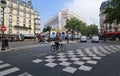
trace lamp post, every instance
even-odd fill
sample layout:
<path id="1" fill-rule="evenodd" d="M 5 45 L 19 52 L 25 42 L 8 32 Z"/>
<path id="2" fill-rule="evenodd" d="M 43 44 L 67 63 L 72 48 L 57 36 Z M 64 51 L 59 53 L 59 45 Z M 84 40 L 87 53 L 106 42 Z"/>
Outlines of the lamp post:
<path id="1" fill-rule="evenodd" d="M 1 7 L 3 10 L 3 19 L 2 26 L 4 26 L 4 10 L 6 6 L 6 2 L 7 1 L 3 0 L 1 2 Z M 5 43 L 4 34 L 4 30 L 2 33 L 2 46 L 1 50 L 5 50 Z"/>

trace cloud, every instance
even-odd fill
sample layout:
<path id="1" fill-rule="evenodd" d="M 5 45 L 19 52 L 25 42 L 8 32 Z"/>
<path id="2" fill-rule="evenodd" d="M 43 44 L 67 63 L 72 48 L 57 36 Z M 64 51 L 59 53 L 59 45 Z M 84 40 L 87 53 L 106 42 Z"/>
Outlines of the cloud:
<path id="1" fill-rule="evenodd" d="M 99 27 L 99 10 L 101 3 L 105 0 L 72 0 L 71 2 L 67 3 L 64 4 L 64 7 L 69 9 L 73 11 L 79 15 L 80 15 L 80 18 L 81 16 L 84 20 L 85 18 L 85 20 L 87 23 L 88 24 L 94 24 L 94 23 L 98 25 Z"/>

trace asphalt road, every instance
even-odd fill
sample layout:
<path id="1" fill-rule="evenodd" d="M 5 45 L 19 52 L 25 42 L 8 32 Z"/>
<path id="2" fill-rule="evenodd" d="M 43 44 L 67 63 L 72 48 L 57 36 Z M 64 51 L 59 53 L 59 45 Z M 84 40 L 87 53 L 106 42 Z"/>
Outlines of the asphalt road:
<path id="1" fill-rule="evenodd" d="M 79 42 L 75 43 L 66 44 L 67 50 L 66 48 L 66 52 L 61 52 L 51 53 L 51 49 L 50 51 L 51 45 L 40 46 L 32 48 L 28 48 L 26 49 L 0 53 L 0 76 L 120 76 L 120 71 L 119 73 L 120 67 L 120 54 L 119 49 L 120 51 L 120 47 L 117 43 L 110 44 L 112 43 L 102 43 L 104 42 L 96 43 L 91 43 L 90 41 L 86 43 L 81 43 L 78 41 Z"/>

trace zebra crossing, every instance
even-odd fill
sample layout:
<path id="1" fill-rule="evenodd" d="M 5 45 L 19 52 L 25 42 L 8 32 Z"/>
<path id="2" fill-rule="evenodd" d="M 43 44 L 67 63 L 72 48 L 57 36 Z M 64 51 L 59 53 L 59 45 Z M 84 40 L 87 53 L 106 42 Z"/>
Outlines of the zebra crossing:
<path id="1" fill-rule="evenodd" d="M 43 56 L 33 60 L 31 61 L 35 64 L 40 64 L 45 67 L 53 69 L 60 70 L 63 72 L 68 72 L 66 73 L 74 74 L 76 72 L 81 71 L 85 71 L 87 72 L 92 71 L 94 66 L 98 64 L 101 59 L 107 55 L 118 52 L 120 52 L 119 49 L 120 51 L 120 45 L 112 45 L 108 46 L 102 46 L 96 47 L 86 48 L 73 50 L 69 50 L 65 52 L 58 52 L 53 54 L 53 53 Z M 58 67 L 62 67 L 63 68 L 58 68 Z"/>
<path id="2" fill-rule="evenodd" d="M 32 75 L 26 72 L 20 70 L 20 68 L 12 66 L 11 64 L 5 63 L 5 62 L 0 60 L 0 76 L 32 76 Z"/>

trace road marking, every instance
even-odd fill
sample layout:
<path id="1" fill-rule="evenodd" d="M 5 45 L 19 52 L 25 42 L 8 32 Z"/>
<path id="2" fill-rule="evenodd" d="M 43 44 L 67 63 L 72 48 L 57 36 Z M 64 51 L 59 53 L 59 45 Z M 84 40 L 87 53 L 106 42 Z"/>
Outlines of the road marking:
<path id="1" fill-rule="evenodd" d="M 90 60 L 92 58 L 88 57 L 84 57 L 81 59 L 86 60 Z"/>
<path id="2" fill-rule="evenodd" d="M 89 71 L 93 68 L 91 67 L 82 65 L 82 66 L 79 67 L 79 70 L 88 71 Z"/>
<path id="3" fill-rule="evenodd" d="M 105 46 L 103 47 L 111 52 L 117 52 L 115 51 L 114 51 L 107 46 Z"/>
<path id="4" fill-rule="evenodd" d="M 87 61 L 87 63 L 92 64 L 97 64 L 97 61 L 96 61 L 91 60 Z"/>
<path id="5" fill-rule="evenodd" d="M 85 64 L 85 62 L 81 61 L 77 61 L 75 62 L 74 63 L 74 64 L 81 65 Z"/>
<path id="6" fill-rule="evenodd" d="M 97 56 L 93 57 L 95 59 L 99 60 L 103 57 L 95 57 Z"/>
<path id="7" fill-rule="evenodd" d="M 32 76 L 32 75 L 26 72 L 24 73 L 17 76 Z"/>
<path id="8" fill-rule="evenodd" d="M 4 76 L 11 73 L 21 70 L 20 69 L 15 67 L 13 68 L 8 69 L 4 71 L 2 71 L 0 72 L 0 76 Z"/>
<path id="9" fill-rule="evenodd" d="M 67 66 L 68 66 L 72 63 L 66 62 L 62 62 L 58 65 Z"/>
<path id="10" fill-rule="evenodd" d="M 0 64 L 0 69 L 10 66 L 12 65 L 9 64 L 2 64 L 1 66 Z"/>
<path id="11" fill-rule="evenodd" d="M 62 61 L 66 61 L 69 60 L 65 58 L 61 58 L 56 60 Z"/>
<path id="12" fill-rule="evenodd" d="M 110 47 L 114 50 L 120 50 L 111 45 Z"/>
<path id="13" fill-rule="evenodd" d="M 101 53 L 98 49 L 97 47 L 92 47 L 93 52 L 98 55 L 102 56 L 106 56 L 106 55 Z"/>
<path id="14" fill-rule="evenodd" d="M 3 61 L 0 61 L 0 63 L 3 63 Z"/>
<path id="15" fill-rule="evenodd" d="M 47 59 L 44 61 L 51 62 L 55 61 L 55 59 Z"/>
<path id="16" fill-rule="evenodd" d="M 103 53 L 108 54 L 112 54 L 106 50 L 102 47 L 98 47 Z"/>
<path id="17" fill-rule="evenodd" d="M 36 59 L 31 62 L 38 63 L 39 63 L 43 61 L 44 60 L 38 59 Z"/>
<path id="18" fill-rule="evenodd" d="M 52 63 L 48 63 L 44 65 L 51 68 L 52 68 L 56 66 L 58 64 L 54 63 L 50 62 Z"/>
<path id="19" fill-rule="evenodd" d="M 67 67 L 61 70 L 67 72 L 69 73 L 73 73 L 72 74 L 78 69 L 71 67 Z"/>
<path id="20" fill-rule="evenodd" d="M 81 59 L 79 58 L 70 58 L 70 60 L 72 60 L 77 61 Z"/>
<path id="21" fill-rule="evenodd" d="M 51 55 L 50 56 L 46 56 L 45 58 L 49 58 L 50 59 L 56 57 Z"/>

